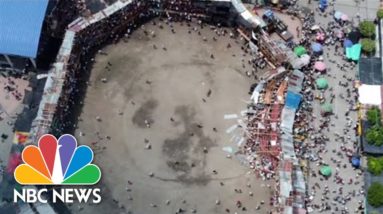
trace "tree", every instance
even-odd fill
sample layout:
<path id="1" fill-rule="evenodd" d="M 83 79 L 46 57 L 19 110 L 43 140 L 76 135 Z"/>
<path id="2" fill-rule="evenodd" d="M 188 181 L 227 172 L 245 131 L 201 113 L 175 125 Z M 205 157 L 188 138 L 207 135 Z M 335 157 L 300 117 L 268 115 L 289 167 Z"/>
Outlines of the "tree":
<path id="1" fill-rule="evenodd" d="M 368 143 L 376 146 L 380 146 L 383 145 L 383 127 L 376 125 L 370 128 L 366 131 L 366 139 Z"/>
<path id="2" fill-rule="evenodd" d="M 383 170 L 383 159 L 381 158 L 368 157 L 367 160 L 368 171 L 373 174 L 377 176 L 380 175 Z"/>
<path id="3" fill-rule="evenodd" d="M 377 12 L 377 17 L 378 19 L 382 19 L 383 17 L 383 9 L 379 9 Z"/>
<path id="4" fill-rule="evenodd" d="M 371 127 L 372 126 L 377 125 L 381 125 L 381 113 L 379 108 L 375 107 L 374 107 L 372 108 L 371 108 L 367 111 L 366 116 L 367 114 L 367 119 Z"/>
<path id="5" fill-rule="evenodd" d="M 362 35 L 366 37 L 371 38 L 375 33 L 375 24 L 371 21 L 364 21 L 359 24 L 359 29 Z"/>
<path id="6" fill-rule="evenodd" d="M 375 41 L 372 41 L 374 40 L 367 38 L 365 38 L 361 40 L 362 50 L 367 53 L 369 54 L 375 51 Z"/>
<path id="7" fill-rule="evenodd" d="M 383 185 L 377 182 L 373 182 L 369 188 L 368 191 L 367 196 L 367 200 L 370 205 L 374 207 L 379 207 L 383 205 Z"/>
<path id="8" fill-rule="evenodd" d="M 375 140 L 376 140 L 378 134 L 377 129 L 372 127 L 372 128 L 367 129 L 366 134 L 366 139 L 369 144 L 375 144 Z"/>

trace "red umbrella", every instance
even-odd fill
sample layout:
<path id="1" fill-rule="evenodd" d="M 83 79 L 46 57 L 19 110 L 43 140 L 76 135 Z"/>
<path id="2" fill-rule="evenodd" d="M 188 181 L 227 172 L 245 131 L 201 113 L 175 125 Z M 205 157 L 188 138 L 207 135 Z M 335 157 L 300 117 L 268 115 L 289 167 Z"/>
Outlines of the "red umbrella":
<path id="1" fill-rule="evenodd" d="M 326 70 L 326 64 L 320 61 L 317 61 L 316 63 L 315 61 L 314 68 L 319 71 L 323 71 Z"/>
<path id="2" fill-rule="evenodd" d="M 19 153 L 12 153 L 9 158 L 9 163 L 8 161 L 7 169 L 6 169 L 9 174 L 12 174 L 18 165 L 20 165 L 22 161 L 21 158 L 21 154 Z"/>

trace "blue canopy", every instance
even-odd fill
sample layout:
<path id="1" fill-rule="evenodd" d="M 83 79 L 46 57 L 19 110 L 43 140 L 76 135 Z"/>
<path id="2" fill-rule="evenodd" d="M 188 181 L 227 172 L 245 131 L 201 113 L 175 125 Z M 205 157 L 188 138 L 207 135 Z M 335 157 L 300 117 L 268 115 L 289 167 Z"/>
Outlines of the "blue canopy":
<path id="1" fill-rule="evenodd" d="M 313 43 L 311 46 L 311 47 L 313 51 L 319 53 L 317 52 L 322 52 L 322 45 L 318 43 Z"/>
<path id="2" fill-rule="evenodd" d="M 351 40 L 347 39 L 345 39 L 343 43 L 343 45 L 345 48 L 349 48 L 349 47 L 353 46 L 353 44 Z"/>
<path id="3" fill-rule="evenodd" d="M 325 9 L 328 5 L 328 4 L 327 0 L 320 0 L 319 3 L 320 5 L 318 6 L 322 9 Z"/>
<path id="4" fill-rule="evenodd" d="M 359 168 L 360 164 L 360 157 L 356 156 L 353 156 L 351 160 L 352 166 L 356 168 Z"/>
<path id="5" fill-rule="evenodd" d="M 295 93 L 291 91 L 287 91 L 286 100 L 286 104 L 285 102 L 286 107 L 288 107 L 294 109 L 298 109 L 299 105 L 301 101 L 302 95 L 301 95 L 297 93 Z"/>
<path id="6" fill-rule="evenodd" d="M 49 0 L 0 0 L 0 53 L 3 54 L 16 55 L 18 56 L 36 58 L 38 47 L 41 31 L 41 29 L 45 15 L 46 10 Z"/>

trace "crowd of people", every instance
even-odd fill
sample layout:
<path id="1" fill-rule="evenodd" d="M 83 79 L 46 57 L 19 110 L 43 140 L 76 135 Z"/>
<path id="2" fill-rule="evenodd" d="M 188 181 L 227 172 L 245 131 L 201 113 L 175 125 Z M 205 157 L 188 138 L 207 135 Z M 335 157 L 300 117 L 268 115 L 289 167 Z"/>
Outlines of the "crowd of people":
<path id="1" fill-rule="evenodd" d="M 296 29 L 300 39 L 294 46 L 304 46 L 310 56 L 310 62 L 300 69 L 305 75 L 305 80 L 303 84 L 303 100 L 295 119 L 294 131 L 296 136 L 305 136 L 309 139 L 303 143 L 299 141 L 295 142 L 295 151 L 299 158 L 311 162 L 307 168 L 307 175 L 308 194 L 306 198 L 308 211 L 331 213 L 358 213 L 364 211 L 364 201 L 363 171 L 351 164 L 351 158 L 355 155 L 360 155 L 357 131 L 358 126 L 356 114 L 356 106 L 358 97 L 357 90 L 354 85 L 356 62 L 346 59 L 343 41 L 347 38 L 347 34 L 356 30 L 351 21 L 334 19 L 334 9 L 321 12 L 318 8 L 301 17 L 303 27 Z M 326 77 L 332 85 L 327 89 L 318 90 L 315 80 L 320 77 Z M 325 113 L 320 104 L 325 102 L 335 105 L 338 110 L 332 113 Z M 272 170 L 276 168 L 270 159 L 263 159 L 257 160 L 261 166 Z M 335 172 L 330 176 L 320 174 L 319 169 L 324 166 L 332 166 Z M 327 70 L 319 71 L 314 67 L 317 61 L 327 63 Z M 315 13 L 329 20 L 323 26 L 315 20 Z M 320 53 L 312 50 L 313 42 L 322 44 L 323 49 Z M 289 9 L 295 11 L 295 15 L 303 14 L 297 5 Z M 267 178 L 273 178 L 274 173 L 271 173 Z"/>
<path id="2" fill-rule="evenodd" d="M 52 36 L 57 37 L 61 37 L 65 32 L 69 23 L 73 21 L 80 13 L 84 7 L 84 6 L 80 1 L 74 0 L 69 0 L 67 1 L 58 1 L 58 2 L 49 14 L 47 15 L 46 20 L 47 27 L 46 31 Z"/>
<path id="3" fill-rule="evenodd" d="M 24 94 L 20 91 L 22 87 L 19 88 L 19 85 L 14 81 L 17 80 L 12 77 L 8 76 L 0 79 L 0 83 L 2 83 L 3 89 L 4 101 L 10 102 L 11 103 L 15 102 L 20 103 L 23 98 Z M 0 102 L 0 122 L 9 117 L 11 112 L 7 112 L 11 110 L 13 115 L 14 108 L 13 104 L 11 109 L 6 109 Z M 1 136 L 1 141 L 4 142 L 8 137 L 8 133 L 6 133 L 0 132 Z M 13 127 L 14 123 L 14 122 L 10 121 L 7 121 L 7 125 Z M 15 119 L 16 116 L 11 117 Z"/>
<path id="4" fill-rule="evenodd" d="M 83 97 L 85 89 L 87 85 L 87 80 L 90 71 L 90 67 L 94 60 L 94 55 L 102 45 L 109 43 L 114 43 L 129 36 L 129 33 L 142 22 L 153 16 L 153 13 L 147 10 L 149 5 L 139 1 L 135 1 L 110 16 L 95 23 L 76 33 L 74 43 L 72 47 L 72 51 L 66 67 L 67 73 L 62 93 L 55 115 L 56 115 L 56 120 L 61 122 L 54 124 L 53 129 L 54 133 L 61 133 L 71 131 L 75 128 L 75 117 L 76 111 L 81 105 L 81 97 Z"/>
<path id="5" fill-rule="evenodd" d="M 150 1 L 145 2 L 141 1 L 134 1 L 117 12 L 102 20 L 92 24 L 84 29 L 76 33 L 75 39 L 70 57 L 66 66 L 68 71 L 65 81 L 64 89 L 60 98 L 59 107 L 55 113 L 58 123 L 53 127 L 55 134 L 74 129 L 74 120 L 68 120 L 71 116 L 76 106 L 82 105 L 78 98 L 83 96 L 83 91 L 86 87 L 88 75 L 90 71 L 89 67 L 94 60 L 93 56 L 96 52 L 103 53 L 100 49 L 104 44 L 115 43 L 121 39 L 125 41 L 129 36 L 132 31 L 153 17 L 159 15 L 157 11 L 148 9 L 149 7 L 161 7 L 157 5 Z M 166 8 L 164 11 L 169 21 L 185 20 L 190 21 L 192 17 L 207 12 L 201 7 L 196 7 L 187 1 L 164 1 L 161 6 L 162 8 Z M 200 20 L 211 20 L 199 17 Z M 155 44 L 152 48 L 158 48 Z M 210 57 L 214 58 L 213 53 Z M 202 21 L 198 22 L 202 25 Z M 224 34 L 228 32 L 221 32 Z M 252 73 L 249 71 L 249 75 Z M 161 48 L 166 49 L 166 47 Z"/>
<path id="6" fill-rule="evenodd" d="M 129 38 L 130 32 L 139 26 L 140 23 L 155 15 L 155 14 L 147 10 L 147 5 L 138 2 L 137 0 L 136 4 L 132 4 L 107 18 L 95 23 L 76 33 L 69 60 L 66 66 L 67 72 L 63 88 L 55 114 L 55 122 L 53 125 L 53 133 L 64 133 L 75 128 L 75 121 L 71 120 L 78 106 L 82 104 L 81 98 L 84 92 L 81 86 L 86 87 L 88 83 L 87 78 L 90 71 L 90 67 L 94 60 L 94 53 L 108 54 L 99 49 L 101 46 L 108 43 L 117 43 L 122 37 L 122 40 Z M 212 30 L 216 31 L 217 37 L 227 34 L 226 30 L 221 30 L 213 27 Z M 241 201 L 237 201 L 237 207 L 242 210 L 246 211 L 246 208 Z M 165 23 L 171 26 L 171 22 L 178 19 L 173 17 L 165 20 Z M 191 19 L 188 13 L 185 13 L 184 16 L 178 18 L 189 20 Z M 266 203 L 262 200 L 257 206 L 257 211 Z M 201 35 L 197 27 L 192 29 L 200 35 Z M 246 63 L 252 64 L 250 60 L 249 62 L 242 61 L 244 68 Z M 149 122 L 145 121 L 146 127 L 151 127 Z M 276 196 L 272 196 L 271 200 L 276 201 Z M 181 213 L 186 211 L 180 208 L 178 212 Z M 107 70 L 113 64 L 108 63 Z M 231 48 L 231 44 L 228 44 L 227 48 Z M 151 172 L 148 176 L 155 176 Z M 106 83 L 107 79 L 100 80 Z M 154 204 L 151 204 L 152 207 L 158 207 Z M 231 212 L 230 209 L 226 209 L 226 212 Z M 165 51 L 167 47 L 161 46 Z M 201 29 L 203 26 L 201 21 L 200 23 Z M 214 58 L 213 53 L 210 58 Z M 254 193 L 249 193 L 250 197 Z M 197 210 L 192 210 L 193 214 Z M 152 47 L 156 49 L 157 45 Z M 101 121 L 99 117 L 96 120 Z M 113 200 L 118 203 L 117 199 Z M 216 40 L 215 36 L 212 40 Z M 158 23 L 159 26 L 163 23 Z M 236 193 L 242 193 L 242 191 Z"/>
<path id="7" fill-rule="evenodd" d="M 357 120 L 356 116 L 357 90 L 352 83 L 355 79 L 355 63 L 346 59 L 343 47 L 343 41 L 348 29 L 354 29 L 351 22 L 333 20 L 334 11 L 325 11 L 320 13 L 319 9 L 316 13 L 331 20 L 325 25 L 317 30 L 312 30 L 312 26 L 316 24 L 314 18 L 314 11 L 304 21 L 300 43 L 309 50 L 312 42 L 319 42 L 325 47 L 321 54 L 312 53 L 310 64 L 302 69 L 306 75 L 306 79 L 304 87 L 304 100 L 297 121 L 308 121 L 304 133 L 310 138 L 307 144 L 298 146 L 301 154 L 312 161 L 308 179 L 309 192 L 307 197 L 308 209 L 328 213 L 362 213 L 364 209 L 363 201 L 364 197 L 362 170 L 354 168 L 351 164 L 351 157 L 359 152 L 359 146 L 357 138 Z M 316 89 L 315 80 L 320 76 L 328 78 L 334 85 L 325 90 Z M 320 102 L 319 98 L 336 106 L 338 110 L 330 114 L 324 114 L 323 109 L 320 109 Z M 329 176 L 322 175 L 318 171 L 321 166 L 333 166 L 336 172 Z M 314 67 L 316 61 L 324 61 L 328 63 L 326 71 L 320 73 Z M 318 30 L 324 35 L 324 39 L 318 41 L 316 35 Z M 350 210 L 351 206 L 356 210 Z"/>
<path id="8" fill-rule="evenodd" d="M 316 181 L 309 184 L 309 193 L 307 200 L 309 208 L 318 210 L 322 212 L 349 213 L 348 204 L 353 203 L 351 199 L 356 196 L 364 196 L 361 184 L 361 170 L 356 171 L 352 178 L 346 177 L 343 171 L 351 167 L 349 157 L 358 151 L 358 145 L 355 139 L 355 132 L 357 124 L 355 120 L 355 106 L 357 95 L 357 91 L 350 82 L 354 80 L 353 73 L 345 72 L 356 67 L 354 62 L 329 60 L 333 56 L 328 52 L 334 52 L 338 58 L 342 58 L 344 54 L 341 47 L 343 39 L 338 37 L 338 31 L 350 27 L 347 22 L 331 22 L 328 26 L 323 27 L 321 31 L 325 36 L 325 40 L 315 42 L 320 42 L 327 48 L 323 54 L 312 53 L 310 64 L 301 69 L 306 74 L 303 88 L 304 100 L 296 118 L 296 123 L 302 126 L 301 130 L 305 135 L 310 136 L 308 144 L 295 145 L 297 153 L 304 160 L 307 153 L 316 154 L 319 160 L 314 164 L 335 166 L 335 172 L 331 178 L 322 177 L 316 170 L 309 169 L 310 179 Z M 130 32 L 139 26 L 139 23 L 155 15 L 147 10 L 149 5 L 141 1 L 136 1 L 107 18 L 95 23 L 76 33 L 69 60 L 66 66 L 67 71 L 63 90 L 55 114 L 55 118 L 60 123 L 55 123 L 53 132 L 63 133 L 74 129 L 75 120 L 67 120 L 73 117 L 74 109 L 81 105 L 81 98 L 87 85 L 87 79 L 91 65 L 94 60 L 93 56 L 103 44 L 116 42 L 125 37 L 129 37 Z M 319 76 L 314 67 L 315 61 L 323 61 L 323 56 L 330 63 L 340 70 L 327 69 L 324 75 L 338 83 L 322 93 L 329 102 L 334 103 L 334 98 L 339 102 L 343 102 L 342 106 L 347 106 L 343 114 L 337 113 L 325 116 L 320 114 L 318 110 L 318 104 L 314 97 L 317 92 L 315 85 L 315 79 Z M 297 30 L 301 36 L 299 44 L 309 50 L 317 32 L 310 29 L 315 23 L 313 12 L 310 16 L 306 16 L 303 20 L 303 28 Z M 342 132 L 329 133 L 331 129 L 336 126 L 343 124 Z M 338 188 L 333 188 L 324 184 L 325 179 L 331 179 Z M 179 11 L 179 5 L 170 4 L 169 10 Z M 329 143 L 339 144 L 329 151 Z M 5 90 L 11 90 L 14 86 L 10 85 L 5 86 Z M 333 12 L 324 12 L 323 15 L 331 16 Z M 364 205 L 358 201 L 360 205 L 357 209 L 362 210 Z M 333 72 L 344 72 L 341 77 Z M 185 18 L 190 19 L 189 14 L 185 12 Z M 276 201 L 274 196 L 271 200 L 272 205 Z M 242 207 L 240 200 L 237 204 L 238 208 Z M 309 124 L 308 120 L 315 122 Z M 65 23 L 64 20 L 57 23 Z M 320 197 L 319 201 L 314 198 Z"/>
<path id="9" fill-rule="evenodd" d="M 17 101 L 20 101 L 22 98 L 22 93 L 18 91 L 18 86 L 19 85 L 15 84 L 14 80 L 13 80 L 9 77 L 7 77 L 5 83 L 4 81 L 4 85 L 3 90 L 8 93 L 8 94 L 13 96 Z"/>

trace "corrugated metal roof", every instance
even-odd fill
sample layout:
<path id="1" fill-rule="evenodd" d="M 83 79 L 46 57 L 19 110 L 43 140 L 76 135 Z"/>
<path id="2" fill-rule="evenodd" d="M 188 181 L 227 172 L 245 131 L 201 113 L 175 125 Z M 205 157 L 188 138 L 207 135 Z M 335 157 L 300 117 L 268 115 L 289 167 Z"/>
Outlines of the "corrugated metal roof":
<path id="1" fill-rule="evenodd" d="M 281 147 L 284 159 L 291 159 L 296 157 L 295 154 L 293 142 L 293 138 L 291 134 L 285 133 L 281 135 Z"/>
<path id="2" fill-rule="evenodd" d="M 295 176 L 295 180 L 293 180 L 293 186 L 297 192 L 299 192 L 303 194 L 304 194 L 306 190 L 306 186 L 303 173 L 301 170 L 296 170 Z"/>
<path id="3" fill-rule="evenodd" d="M 231 1 L 234 7 L 238 13 L 242 13 L 242 12 L 246 11 L 246 9 L 241 0 L 233 0 Z"/>
<path id="4" fill-rule="evenodd" d="M 285 106 L 282 110 L 281 117 L 281 129 L 285 132 L 291 133 L 293 128 L 295 116 L 295 113 L 296 109 L 290 108 L 289 108 Z"/>
<path id="5" fill-rule="evenodd" d="M 292 187 L 291 172 L 285 171 L 279 171 L 280 181 L 280 195 L 287 198 L 288 197 L 290 196 L 290 192 L 292 191 Z"/>
<path id="6" fill-rule="evenodd" d="M 19 56 L 35 58 L 37 53 L 41 29 L 45 15 L 46 9 L 48 4 L 48 0 L 0 0 L 0 53 L 3 54 L 15 55 Z"/>
<path id="7" fill-rule="evenodd" d="M 293 212 L 293 207 L 289 206 L 285 206 L 283 212 L 283 214 L 292 214 Z"/>

